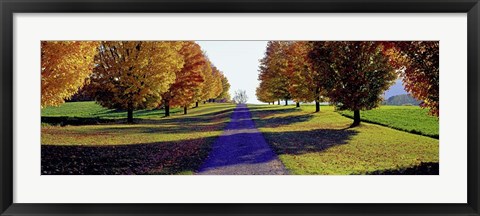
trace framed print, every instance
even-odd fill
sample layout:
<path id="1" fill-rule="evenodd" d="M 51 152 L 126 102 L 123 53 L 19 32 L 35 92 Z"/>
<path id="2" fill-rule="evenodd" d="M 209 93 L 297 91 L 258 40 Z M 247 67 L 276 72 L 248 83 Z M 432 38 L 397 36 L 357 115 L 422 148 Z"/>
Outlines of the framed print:
<path id="1" fill-rule="evenodd" d="M 478 116 L 479 0 L 455 1 L 320 1 L 178 1 L 104 1 L 72 2 L 42 1 L 2 1 L 1 116 L 1 215 L 173 215 L 300 215 L 350 215 L 373 214 L 421 215 L 425 214 L 478 215 Z"/>

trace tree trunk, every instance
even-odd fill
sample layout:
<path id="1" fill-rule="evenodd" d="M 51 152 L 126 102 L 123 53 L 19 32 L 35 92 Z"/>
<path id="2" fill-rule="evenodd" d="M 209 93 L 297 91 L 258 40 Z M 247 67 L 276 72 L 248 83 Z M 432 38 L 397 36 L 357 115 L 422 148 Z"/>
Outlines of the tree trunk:
<path id="1" fill-rule="evenodd" d="M 270 105 L 270 102 L 268 102 L 268 105 Z"/>
<path id="2" fill-rule="evenodd" d="M 360 120 L 361 122 L 360 115 L 360 111 L 358 110 L 354 110 L 354 121 L 352 125 L 351 126 L 351 127 L 355 127 L 359 125 L 360 125 Z"/>
<path id="3" fill-rule="evenodd" d="M 296 102 L 296 107 L 300 107 L 300 103 L 298 102 Z"/>
<path id="4" fill-rule="evenodd" d="M 215 99 L 212 99 L 212 102 L 215 103 Z"/>
<path id="5" fill-rule="evenodd" d="M 133 123 L 133 109 L 131 108 L 130 107 L 127 111 L 127 122 L 129 123 Z"/>
<path id="6" fill-rule="evenodd" d="M 203 101 L 204 104 L 206 104 L 206 101 Z"/>
<path id="7" fill-rule="evenodd" d="M 195 105 L 195 108 L 198 108 L 199 104 L 198 100 Z"/>
<path id="8" fill-rule="evenodd" d="M 286 98 L 285 100 L 285 106 L 289 105 L 288 104 L 288 100 Z"/>
<path id="9" fill-rule="evenodd" d="M 165 104 L 165 117 L 171 116 L 170 115 L 170 108 L 169 101 L 166 101 Z"/>
<path id="10" fill-rule="evenodd" d="M 316 101 L 315 99 L 316 111 L 314 112 L 319 112 L 320 110 L 320 103 L 318 99 Z"/>
<path id="11" fill-rule="evenodd" d="M 187 106 L 184 106 L 184 113 L 186 116 L 187 112 Z"/>
<path id="12" fill-rule="evenodd" d="M 278 99 L 278 104 L 276 105 L 280 105 L 280 99 Z"/>

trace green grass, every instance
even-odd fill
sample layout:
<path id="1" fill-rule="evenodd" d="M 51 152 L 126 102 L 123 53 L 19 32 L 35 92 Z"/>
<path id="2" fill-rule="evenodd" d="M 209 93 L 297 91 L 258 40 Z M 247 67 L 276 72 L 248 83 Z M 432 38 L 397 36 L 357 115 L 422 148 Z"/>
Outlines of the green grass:
<path id="1" fill-rule="evenodd" d="M 209 153 L 211 143 L 222 133 L 223 129 L 230 120 L 230 116 L 235 105 L 231 104 L 216 104 L 200 104 L 199 108 L 190 109 L 188 115 L 179 114 L 166 118 L 161 115 L 142 115 L 139 110 L 135 124 L 121 124 L 115 123 L 73 126 L 55 126 L 42 124 L 41 132 L 42 152 L 42 173 L 47 174 L 192 174 L 202 163 Z M 91 102 L 79 102 L 75 103 L 67 103 L 58 108 L 42 111 L 42 115 L 56 116 L 78 116 L 82 117 L 93 116 L 105 118 L 117 118 Z M 159 111 L 147 111 L 144 113 L 158 112 Z"/>
<path id="2" fill-rule="evenodd" d="M 256 125 L 290 172 L 294 174 L 308 175 L 315 174 L 343 175 L 352 174 L 368 174 L 394 170 L 408 170 L 426 163 L 431 163 L 435 164 L 439 162 L 439 140 L 406 132 L 374 124 L 364 123 L 354 128 L 349 128 L 353 120 L 339 114 L 330 106 L 321 106 L 321 113 L 314 113 L 315 106 L 303 105 L 300 109 L 293 106 L 261 105 L 249 105 L 253 117 Z"/>
<path id="3" fill-rule="evenodd" d="M 111 119 L 126 118 L 128 112 L 112 109 L 107 109 L 92 101 L 85 102 L 68 102 L 61 105 L 57 107 L 47 107 L 41 110 L 42 117 L 69 117 L 92 118 L 98 118 Z M 159 117 L 164 116 L 164 110 L 154 109 L 152 110 L 140 110 L 134 111 L 134 118 L 148 118 L 157 116 Z M 170 110 L 171 114 L 183 114 L 183 109 L 179 108 L 173 108 Z"/>
<path id="4" fill-rule="evenodd" d="M 372 110 L 362 111 L 360 112 L 362 121 L 378 124 L 390 127 L 396 129 L 413 133 L 427 136 L 435 138 L 439 138 L 439 123 L 438 118 L 430 115 L 428 115 L 428 110 L 421 108 L 417 106 L 382 106 Z M 348 117 L 353 118 L 353 111 L 339 111 L 339 113 Z"/>

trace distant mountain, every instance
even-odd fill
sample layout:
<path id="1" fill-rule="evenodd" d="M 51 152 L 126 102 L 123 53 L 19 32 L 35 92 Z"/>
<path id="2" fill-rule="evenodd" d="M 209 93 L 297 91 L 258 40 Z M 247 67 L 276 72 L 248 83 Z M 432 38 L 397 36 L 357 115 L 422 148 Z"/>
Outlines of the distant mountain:
<path id="1" fill-rule="evenodd" d="M 393 96 L 397 95 L 408 94 L 404 88 L 403 83 L 401 79 L 397 79 L 394 85 L 391 86 L 384 94 L 384 98 L 387 99 Z"/>
<path id="2" fill-rule="evenodd" d="M 385 99 L 384 104 L 389 105 L 414 105 L 416 106 L 420 104 L 422 102 L 414 98 L 409 94 L 403 94 L 401 95 L 397 95 L 390 97 L 386 100 Z"/>

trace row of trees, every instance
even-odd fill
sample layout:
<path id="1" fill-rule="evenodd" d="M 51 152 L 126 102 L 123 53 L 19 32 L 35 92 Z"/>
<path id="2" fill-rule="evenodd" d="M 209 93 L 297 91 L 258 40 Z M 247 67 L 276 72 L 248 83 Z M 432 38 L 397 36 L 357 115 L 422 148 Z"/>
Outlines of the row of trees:
<path id="1" fill-rule="evenodd" d="M 367 110 L 377 107 L 383 100 L 382 95 L 394 82 L 398 77 L 402 77 L 406 90 L 422 102 L 420 106 L 429 108 L 432 115 L 439 116 L 439 43 L 432 41 L 404 41 L 400 42 L 382 41 L 270 41 L 267 45 L 265 56 L 260 60 L 259 77 L 260 84 L 257 88 L 256 93 L 258 100 L 268 103 L 283 100 L 287 106 L 289 99 L 296 102 L 298 107 L 300 102 L 316 102 L 316 112 L 320 111 L 320 102 L 327 101 L 335 105 L 340 109 L 346 109 L 354 111 L 354 121 L 352 126 L 360 125 L 360 110 Z"/>
<path id="2" fill-rule="evenodd" d="M 228 80 L 222 72 L 213 65 L 199 45 L 192 41 L 166 41 L 162 42 L 150 41 L 115 41 L 89 42 L 67 41 L 63 42 L 53 41 L 42 41 L 42 107 L 59 105 L 82 89 L 80 93 L 85 94 L 94 99 L 101 105 L 108 108 L 127 110 L 128 122 L 133 122 L 133 110 L 165 107 L 165 116 L 170 116 L 170 107 L 183 107 L 185 115 L 189 106 L 193 104 L 198 108 L 198 102 L 217 99 L 230 100 Z"/>

